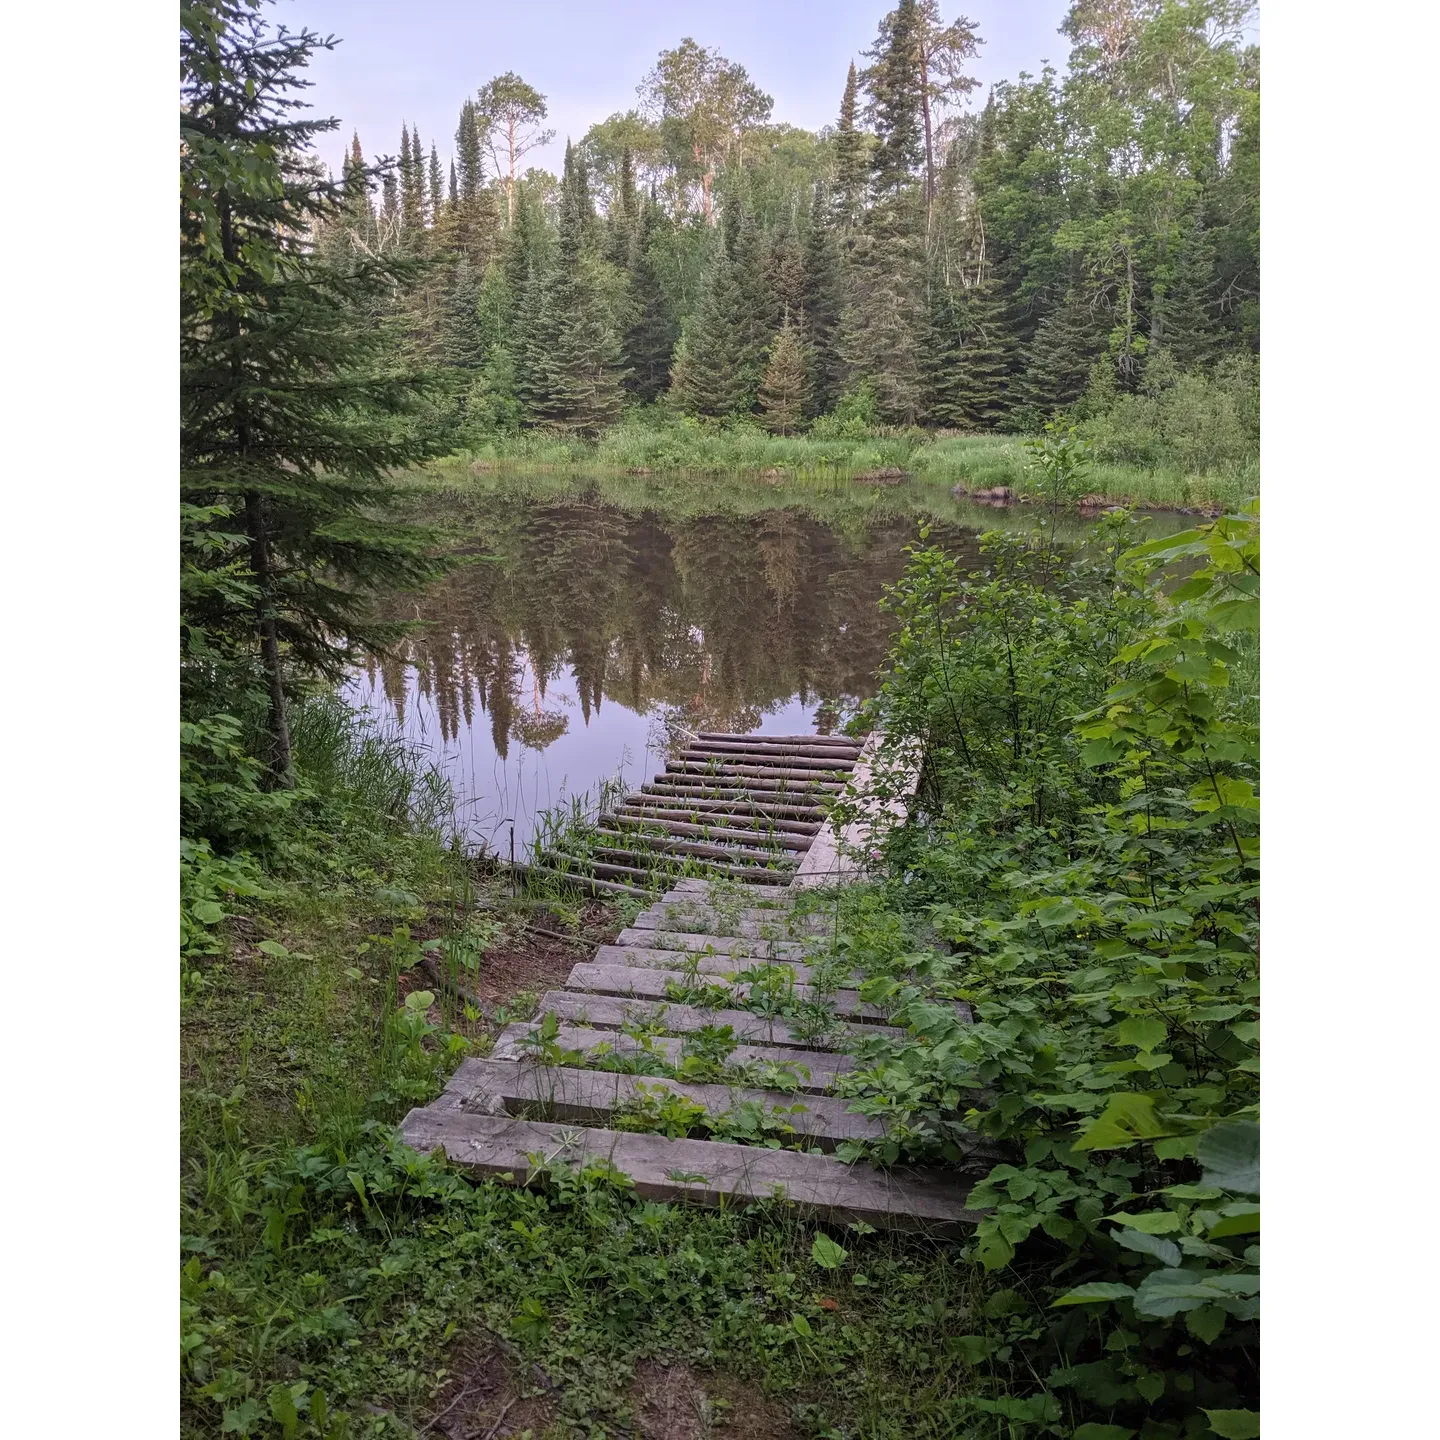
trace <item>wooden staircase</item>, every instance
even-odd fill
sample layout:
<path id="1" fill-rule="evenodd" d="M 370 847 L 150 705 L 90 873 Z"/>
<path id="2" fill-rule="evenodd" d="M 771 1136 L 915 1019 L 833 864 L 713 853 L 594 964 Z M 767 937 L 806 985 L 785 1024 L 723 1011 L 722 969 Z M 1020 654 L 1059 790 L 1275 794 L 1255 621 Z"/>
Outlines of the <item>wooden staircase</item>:
<path id="1" fill-rule="evenodd" d="M 809 909 L 799 888 L 685 878 L 590 960 L 576 964 L 563 989 L 541 996 L 536 1019 L 507 1026 L 489 1059 L 466 1060 L 437 1102 L 409 1114 L 401 1126 L 407 1143 L 423 1153 L 442 1148 L 451 1161 L 480 1175 L 524 1181 L 552 1164 L 604 1160 L 627 1175 L 642 1198 L 722 1206 L 779 1197 L 811 1215 L 888 1227 L 952 1232 L 980 1218 L 965 1204 L 970 1187 L 995 1159 L 977 1144 L 971 1167 L 880 1171 L 864 1161 L 849 1165 L 832 1153 L 844 1143 L 884 1138 L 884 1114 L 857 1114 L 835 1089 L 857 1065 L 851 1052 L 867 1036 L 898 1033 L 855 989 L 859 977 L 831 952 L 827 916 Z M 664 1131 L 703 1128 L 722 1138 L 671 1138 Z"/>
<path id="2" fill-rule="evenodd" d="M 718 877 L 756 885 L 786 885 L 801 868 L 832 806 L 863 765 L 864 741 L 838 736 L 777 736 L 700 732 L 647 784 L 597 819 L 596 832 L 584 854 L 553 850 L 537 857 L 533 870 L 588 880 L 599 889 L 652 894 L 677 877 Z"/>

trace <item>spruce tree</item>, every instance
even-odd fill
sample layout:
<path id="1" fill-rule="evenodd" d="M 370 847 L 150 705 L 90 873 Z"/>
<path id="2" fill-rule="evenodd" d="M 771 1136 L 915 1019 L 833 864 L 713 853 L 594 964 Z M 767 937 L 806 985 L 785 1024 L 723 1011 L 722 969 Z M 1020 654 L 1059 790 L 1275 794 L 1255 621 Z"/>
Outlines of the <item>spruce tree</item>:
<path id="1" fill-rule="evenodd" d="M 802 331 L 793 323 L 787 310 L 773 345 L 759 391 L 759 403 L 766 427 L 780 435 L 789 435 L 797 430 L 808 410 L 810 402 L 810 384 Z"/>
<path id="2" fill-rule="evenodd" d="M 658 205 L 653 199 L 644 204 L 637 224 L 633 227 L 627 269 L 632 310 L 624 344 L 624 358 L 628 373 L 626 384 L 630 394 L 643 403 L 653 402 L 665 391 L 679 330 L 655 268 L 653 247 L 665 221 Z"/>
<path id="3" fill-rule="evenodd" d="M 1214 253 L 1213 244 L 1200 216 L 1196 215 L 1184 223 L 1154 284 L 1151 305 L 1150 347 L 1166 349 L 1181 369 L 1192 369 L 1205 365 L 1214 358 L 1220 337 L 1217 316 Z"/>
<path id="4" fill-rule="evenodd" d="M 182 694 L 193 706 L 212 702 L 218 673 L 229 668 L 243 690 L 247 671 L 261 681 L 267 705 L 271 768 L 278 784 L 293 785 L 289 693 L 310 674 L 338 677 L 359 655 L 387 644 L 393 635 L 371 619 L 371 591 L 416 583 L 435 573 L 421 535 L 377 519 L 393 501 L 386 471 L 423 459 L 428 447 L 393 423 L 414 399 L 417 383 L 380 362 L 381 335 L 357 319 L 374 296 L 406 278 L 403 264 L 362 258 L 343 270 L 327 267 L 306 240 L 314 227 L 338 220 L 349 196 L 343 183 L 317 180 L 311 161 L 313 139 L 337 124 L 300 115 L 304 66 L 329 43 L 311 32 L 274 32 L 245 0 L 207 0 L 182 7 L 181 128 L 181 286 Z"/>
<path id="5" fill-rule="evenodd" d="M 1011 406 L 1010 388 L 1013 354 L 1006 298 L 996 279 L 987 271 L 979 281 L 964 292 L 959 318 L 961 349 L 952 393 L 955 422 L 966 428 L 990 430 L 1005 422 Z"/>
<path id="6" fill-rule="evenodd" d="M 419 251 L 424 225 L 424 193 L 423 162 L 419 152 L 418 135 L 413 138 L 408 127 L 402 127 L 402 137 L 400 167 L 400 191 L 401 215 L 404 243 L 413 251 Z"/>
<path id="7" fill-rule="evenodd" d="M 853 60 L 849 67 L 839 118 L 834 137 L 834 170 L 831 195 L 835 223 L 844 228 L 858 226 L 865 205 L 867 182 L 867 168 L 864 137 L 858 127 L 858 77 Z"/>
<path id="8" fill-rule="evenodd" d="M 1042 318 L 1030 343 L 1021 355 L 1022 370 L 1016 386 L 1018 402 L 1013 419 L 1024 428 L 1036 430 L 1059 411 L 1076 403 L 1085 391 L 1093 363 L 1104 354 L 1107 328 L 1076 288 L 1069 289 L 1059 305 Z"/>
<path id="9" fill-rule="evenodd" d="M 696 309 L 685 326 L 672 373 L 672 391 L 679 406 L 689 413 L 714 417 L 733 415 L 749 408 L 754 392 L 744 365 L 749 319 L 743 288 L 736 275 L 736 265 L 721 242 L 705 272 Z"/>
<path id="10" fill-rule="evenodd" d="M 432 228 L 437 225 L 445 202 L 442 174 L 437 150 L 433 142 L 430 149 L 428 172 L 428 186 L 427 219 Z"/>
<path id="11" fill-rule="evenodd" d="M 817 184 L 813 194 L 809 228 L 806 240 L 804 268 L 805 280 L 803 308 L 804 327 L 812 359 L 812 413 L 824 413 L 833 407 L 844 386 L 844 365 L 835 346 L 843 302 L 843 294 L 839 243 L 829 219 L 828 197 L 823 185 Z"/>
<path id="12" fill-rule="evenodd" d="M 526 408 L 530 422 L 552 429 L 593 436 L 619 418 L 623 402 L 623 367 L 620 336 L 606 299 L 598 267 L 604 263 L 594 249 L 596 225 L 584 163 L 567 144 L 562 185 L 561 212 L 554 264 L 547 273 L 535 276 L 529 301 L 533 309 L 528 340 Z"/>
<path id="13" fill-rule="evenodd" d="M 860 232 L 855 236 L 847 270 L 847 296 L 839 346 L 851 380 L 868 382 L 874 389 L 882 419 L 897 423 L 915 423 L 925 407 L 923 348 L 927 325 L 924 290 L 925 264 L 925 202 L 916 173 L 922 158 L 920 85 L 915 64 L 920 22 L 915 0 L 905 0 L 883 21 L 866 80 L 879 139 L 871 158 L 870 185 L 873 203 Z"/>
<path id="14" fill-rule="evenodd" d="M 478 369 L 483 361 L 483 337 L 480 314 L 480 287 L 468 258 L 462 255 L 453 268 L 451 284 L 445 297 L 439 336 L 439 360 L 447 367 L 462 370 Z"/>

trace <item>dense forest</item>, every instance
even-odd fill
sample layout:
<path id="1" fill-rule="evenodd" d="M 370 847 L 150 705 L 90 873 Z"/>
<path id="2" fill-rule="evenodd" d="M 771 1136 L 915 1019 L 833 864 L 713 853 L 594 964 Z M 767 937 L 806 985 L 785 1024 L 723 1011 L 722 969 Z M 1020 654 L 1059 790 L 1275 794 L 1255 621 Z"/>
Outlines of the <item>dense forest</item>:
<path id="1" fill-rule="evenodd" d="M 546 98 L 513 72 L 493 78 L 460 106 L 452 156 L 405 123 L 396 160 L 370 161 L 357 134 L 344 166 L 345 211 L 317 226 L 318 252 L 337 268 L 390 255 L 423 261 L 414 277 L 374 296 L 367 317 L 386 331 L 396 364 L 430 369 L 444 381 L 422 408 L 421 428 L 443 446 L 525 428 L 593 436 L 637 405 L 713 419 L 752 419 L 783 435 L 812 424 L 1030 430 L 1064 408 L 1102 410 L 1128 394 L 1154 393 L 1187 374 L 1253 388 L 1259 340 L 1259 51 L 1244 41 L 1255 7 L 1239 0 L 1078 0 L 1065 19 L 1069 67 L 998 84 L 981 104 L 970 68 L 984 39 L 966 18 L 945 22 L 937 0 L 905 0 L 882 18 L 873 46 L 836 83 L 838 119 L 818 134 L 783 123 L 743 66 L 688 38 L 662 54 L 637 88 L 637 107 L 599 122 L 567 147 L 562 176 L 522 166 L 526 155 L 549 140 Z"/>

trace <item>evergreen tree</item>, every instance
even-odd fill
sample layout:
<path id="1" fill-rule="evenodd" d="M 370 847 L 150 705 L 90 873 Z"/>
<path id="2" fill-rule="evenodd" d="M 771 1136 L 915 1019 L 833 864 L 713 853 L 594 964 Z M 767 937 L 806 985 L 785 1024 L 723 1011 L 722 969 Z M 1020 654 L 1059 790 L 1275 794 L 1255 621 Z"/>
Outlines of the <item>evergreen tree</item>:
<path id="1" fill-rule="evenodd" d="M 307 153 L 315 137 L 337 123 L 297 117 L 302 69 L 326 42 L 310 31 L 274 33 L 244 0 L 208 0 L 182 8 L 181 129 L 181 299 L 182 693 L 192 708 L 213 700 L 217 674 L 230 669 L 243 689 L 247 671 L 261 679 L 268 704 L 269 762 L 278 784 L 293 785 L 288 692 L 312 673 L 337 677 L 361 654 L 393 638 L 368 618 L 370 590 L 415 584 L 435 573 L 420 535 L 376 519 L 394 501 L 385 473 L 424 458 L 426 446 L 396 427 L 393 418 L 411 404 L 417 386 L 378 363 L 383 336 L 354 319 L 372 295 L 405 278 L 394 262 L 359 260 L 343 271 L 326 267 L 306 238 L 315 226 L 338 220 L 349 197 L 344 184 L 317 179 Z"/>
<path id="2" fill-rule="evenodd" d="M 1219 336 L 1215 298 L 1214 248 L 1201 218 L 1195 215 L 1182 225 L 1161 273 L 1154 282 L 1151 303 L 1150 348 L 1165 348 L 1181 369 L 1191 369 L 1207 364 L 1215 357 Z"/>
<path id="3" fill-rule="evenodd" d="M 427 219 L 432 228 L 438 224 L 445 201 L 441 168 L 436 147 L 432 142 L 429 156 L 428 183 Z"/>
<path id="4" fill-rule="evenodd" d="M 452 206 L 458 206 L 459 200 L 456 169 L 453 158 L 449 165 L 449 173 L 447 203 Z"/>
<path id="5" fill-rule="evenodd" d="M 418 251 L 424 226 L 424 190 L 423 163 L 419 150 L 418 136 L 412 137 L 408 127 L 402 127 L 400 170 L 399 174 L 402 232 L 405 244 L 413 251 Z"/>
<path id="6" fill-rule="evenodd" d="M 949 393 L 949 423 L 968 429 L 992 430 L 1006 420 L 1011 405 L 1009 393 L 1013 354 L 1004 293 L 991 275 L 987 274 L 963 292 L 957 320 L 960 342 L 958 360 Z"/>
<path id="7" fill-rule="evenodd" d="M 810 383 L 802 333 L 792 322 L 787 310 L 775 340 L 759 391 L 759 403 L 766 427 L 776 433 L 786 435 L 794 433 L 808 410 L 810 402 Z"/>
<path id="8" fill-rule="evenodd" d="M 926 333 L 925 284 L 925 201 L 916 173 L 922 157 L 919 82 L 914 60 L 918 39 L 919 16 L 915 0 L 905 0 L 882 21 L 872 66 L 865 74 L 879 141 L 871 157 L 872 205 L 861 232 L 855 237 L 847 269 L 847 301 L 842 320 L 840 348 L 852 381 L 866 381 L 873 387 L 882 419 L 897 423 L 915 423 L 926 402 L 922 349 Z"/>
<path id="9" fill-rule="evenodd" d="M 743 363 L 749 319 L 742 286 L 736 276 L 736 264 L 721 243 L 706 271 L 696 309 L 685 327 L 672 370 L 672 390 L 679 405 L 689 413 L 717 417 L 748 411 L 754 393 Z"/>
<path id="10" fill-rule="evenodd" d="M 858 225 L 865 206 L 867 183 L 867 166 L 864 137 L 858 127 L 858 77 L 853 60 L 849 67 L 839 118 L 834 137 L 834 170 L 831 194 L 835 222 L 844 229 Z"/>
<path id="11" fill-rule="evenodd" d="M 531 422 L 548 428 L 592 435 L 619 418 L 623 400 L 623 370 L 620 337 L 604 293 L 600 258 L 594 251 L 595 220 L 584 163 L 567 144 L 555 262 L 547 274 L 536 274 L 531 286 L 526 385 L 526 409 Z"/>
<path id="12" fill-rule="evenodd" d="M 799 317 L 804 310 L 806 294 L 805 257 L 793 219 L 789 225 L 773 233 L 766 262 L 766 285 L 774 307 L 783 315 L 789 313 Z"/>
<path id="13" fill-rule="evenodd" d="M 1074 287 L 1066 293 L 1060 305 L 1043 317 L 1022 356 L 1023 369 L 1016 386 L 1018 401 L 1014 419 L 1026 428 L 1037 428 L 1059 411 L 1076 403 L 1085 392 L 1092 365 L 1104 354 L 1107 327 Z"/>
<path id="14" fill-rule="evenodd" d="M 642 403 L 654 402 L 665 389 L 679 331 L 655 267 L 654 246 L 665 221 L 659 206 L 652 200 L 646 203 L 632 232 L 627 268 L 632 309 L 624 343 L 624 358 L 628 373 L 627 390 Z"/>
<path id="15" fill-rule="evenodd" d="M 839 243 L 828 217 L 827 195 L 823 185 L 817 184 L 813 192 L 809 231 L 806 238 L 804 269 L 805 282 L 803 305 L 804 328 L 811 353 L 813 381 L 812 404 L 814 413 L 823 413 L 832 408 L 844 386 L 844 366 L 836 347 L 843 297 Z"/>
<path id="16" fill-rule="evenodd" d="M 479 368 L 483 360 L 483 335 L 480 316 L 480 288 L 468 258 L 462 255 L 453 268 L 452 281 L 446 296 L 441 322 L 438 359 L 447 367 L 467 371 Z"/>

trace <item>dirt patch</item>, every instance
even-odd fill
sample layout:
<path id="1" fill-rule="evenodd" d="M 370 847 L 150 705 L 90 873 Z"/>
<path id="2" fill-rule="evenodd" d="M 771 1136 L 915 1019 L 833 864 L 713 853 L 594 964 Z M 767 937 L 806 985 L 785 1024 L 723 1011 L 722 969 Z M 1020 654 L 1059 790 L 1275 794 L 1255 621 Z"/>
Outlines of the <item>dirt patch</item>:
<path id="1" fill-rule="evenodd" d="M 801 1440 L 783 1403 L 763 1396 L 755 1385 L 721 1372 L 696 1371 L 684 1363 L 647 1360 L 638 1364 L 632 1388 L 636 1424 L 641 1440 L 726 1440 L 726 1436 L 749 1440 Z"/>
<path id="2" fill-rule="evenodd" d="M 528 1430 L 537 1435 L 553 1422 L 556 1412 L 555 1401 L 536 1375 L 493 1336 L 487 1335 L 459 1343 L 450 1356 L 451 1376 L 438 1398 L 431 1417 L 419 1433 L 444 1437 L 448 1440 L 498 1440 L 519 1435 Z"/>

